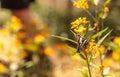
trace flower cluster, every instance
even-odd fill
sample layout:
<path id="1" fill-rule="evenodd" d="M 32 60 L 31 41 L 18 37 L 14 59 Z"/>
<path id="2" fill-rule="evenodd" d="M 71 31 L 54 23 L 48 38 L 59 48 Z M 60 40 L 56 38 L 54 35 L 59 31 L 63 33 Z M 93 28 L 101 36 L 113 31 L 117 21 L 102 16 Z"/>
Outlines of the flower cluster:
<path id="1" fill-rule="evenodd" d="M 7 21 L 7 22 L 4 27 L 3 26 L 0 30 L 0 77 L 2 72 L 2 74 L 4 74 L 8 73 L 11 74 L 10 70 L 11 71 L 17 71 L 19 68 L 19 66 L 25 65 L 23 64 L 27 63 L 27 58 L 30 57 L 35 57 L 33 56 L 37 53 L 34 54 L 33 52 L 41 53 L 41 52 L 48 56 L 49 55 L 53 54 L 54 52 L 50 51 L 52 50 L 46 47 L 41 46 L 45 43 L 46 37 L 48 34 L 46 25 L 44 30 L 44 31 L 42 30 L 31 38 L 29 37 L 28 39 L 27 33 L 24 31 L 20 29 L 22 29 L 22 25 L 23 25 L 20 20 L 20 19 L 14 16 L 12 16 L 10 20 L 12 21 Z M 36 60 L 30 59 L 31 62 L 33 62 Z M 44 25 L 39 24 L 42 26 Z M 37 57 L 36 61 L 38 59 Z"/>
<path id="2" fill-rule="evenodd" d="M 84 27 L 89 21 L 86 20 L 86 17 L 81 18 L 83 17 L 81 17 L 79 18 L 73 22 L 71 24 L 71 29 L 74 29 L 74 32 L 78 33 L 82 33 L 86 31 L 86 28 Z"/>
<path id="3" fill-rule="evenodd" d="M 88 4 L 86 0 L 77 0 L 79 1 L 74 1 L 73 5 L 78 8 L 87 9 L 89 8 Z"/>
<path id="4" fill-rule="evenodd" d="M 85 52 L 89 53 L 93 53 L 94 56 L 97 56 L 104 53 L 105 51 L 105 47 L 102 45 L 97 45 L 94 40 L 93 41 L 92 39 L 86 47 Z"/>
<path id="5" fill-rule="evenodd" d="M 13 32 L 16 32 L 23 27 L 22 26 L 21 20 L 14 16 L 12 16 L 11 22 L 9 26 L 8 25 L 9 29 Z"/>
<path id="6" fill-rule="evenodd" d="M 11 33 L 11 28 L 10 27 L 14 25 L 15 26 L 17 26 L 18 23 L 17 24 L 15 20 L 15 23 L 10 24 L 6 25 L 8 27 L 6 28 L 7 27 L 0 29 L 0 61 L 4 62 L 9 64 L 10 69 L 5 65 L 1 63 L 0 64 L 0 73 L 8 73 L 9 71 L 13 71 L 17 69 L 19 64 L 22 64 L 22 58 L 20 57 L 21 55 L 20 56 L 21 51 L 23 48 L 23 47 L 20 41 L 18 40 L 16 35 L 14 34 L 16 33 Z M 20 25 L 21 24 L 18 25 L 19 27 Z"/>
<path id="7" fill-rule="evenodd" d="M 112 57 L 114 60 L 118 60 L 119 62 L 120 58 L 120 37 L 116 36 L 113 41 L 114 43 L 114 44 L 118 47 L 114 49 L 112 53 Z"/>
<path id="8" fill-rule="evenodd" d="M 120 45 L 120 37 L 115 37 L 114 39 L 114 43 L 118 45 L 119 47 Z"/>

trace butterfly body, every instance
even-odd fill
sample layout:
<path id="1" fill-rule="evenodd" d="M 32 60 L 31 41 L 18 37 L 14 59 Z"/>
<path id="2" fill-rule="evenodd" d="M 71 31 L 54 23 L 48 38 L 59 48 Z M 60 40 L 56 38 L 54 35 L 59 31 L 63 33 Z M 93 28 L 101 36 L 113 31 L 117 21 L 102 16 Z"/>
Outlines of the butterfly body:
<path id="1" fill-rule="evenodd" d="M 88 44 L 88 40 L 82 36 L 81 35 L 77 35 L 76 38 L 77 44 L 78 42 L 77 48 L 77 52 L 79 52 L 83 50 L 86 46 Z"/>

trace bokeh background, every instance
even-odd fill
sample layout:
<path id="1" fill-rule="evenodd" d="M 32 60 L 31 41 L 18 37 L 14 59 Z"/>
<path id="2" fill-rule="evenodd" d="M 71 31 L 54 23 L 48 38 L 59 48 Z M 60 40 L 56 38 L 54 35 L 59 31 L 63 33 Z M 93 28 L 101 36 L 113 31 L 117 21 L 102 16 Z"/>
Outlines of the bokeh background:
<path id="1" fill-rule="evenodd" d="M 71 57 L 72 53 L 70 49 L 67 45 L 69 45 L 74 47 L 76 46 L 67 41 L 51 37 L 51 35 L 56 35 L 63 36 L 68 38 L 75 39 L 70 31 L 70 23 L 76 19 L 80 16 L 83 16 L 88 15 L 85 12 L 78 9 L 74 8 L 72 4 L 73 0 L 37 0 L 33 3 L 31 3 L 29 7 L 32 12 L 35 16 L 34 18 L 33 25 L 36 25 L 38 30 L 39 30 L 39 34 L 35 35 L 33 36 L 35 37 L 25 39 L 23 43 L 20 38 L 24 38 L 25 36 L 24 32 L 17 32 L 20 30 L 20 26 L 23 25 L 18 18 L 12 16 L 11 10 L 2 8 L 0 8 L 0 77 L 81 77 L 80 73 L 75 69 L 81 66 L 81 58 L 77 56 L 78 57 Z M 112 0 L 109 6 L 110 9 L 109 16 L 104 20 L 106 28 L 107 26 L 111 29 L 113 29 L 112 36 L 120 36 L 120 0 Z M 117 66 L 120 67 L 119 63 Z M 102 0 L 101 0 L 101 4 L 102 4 Z M 92 12 L 92 8 L 90 11 Z"/>

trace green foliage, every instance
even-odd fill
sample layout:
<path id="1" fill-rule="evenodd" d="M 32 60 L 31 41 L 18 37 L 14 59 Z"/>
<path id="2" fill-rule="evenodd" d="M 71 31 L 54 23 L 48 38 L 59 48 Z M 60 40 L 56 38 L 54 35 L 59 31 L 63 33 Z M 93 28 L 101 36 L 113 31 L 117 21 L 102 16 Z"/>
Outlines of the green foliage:
<path id="1" fill-rule="evenodd" d="M 77 44 L 77 42 L 71 39 L 67 38 L 61 36 L 51 35 L 53 37 L 65 40 L 69 41 L 73 43 Z"/>
<path id="2" fill-rule="evenodd" d="M 92 39 L 94 39 L 101 36 L 104 32 L 108 30 L 108 28 L 106 28 L 102 30 L 92 36 Z"/>
<path id="3" fill-rule="evenodd" d="M 100 45 L 106 38 L 112 31 L 113 30 L 110 31 L 103 37 L 99 40 L 97 44 Z"/>

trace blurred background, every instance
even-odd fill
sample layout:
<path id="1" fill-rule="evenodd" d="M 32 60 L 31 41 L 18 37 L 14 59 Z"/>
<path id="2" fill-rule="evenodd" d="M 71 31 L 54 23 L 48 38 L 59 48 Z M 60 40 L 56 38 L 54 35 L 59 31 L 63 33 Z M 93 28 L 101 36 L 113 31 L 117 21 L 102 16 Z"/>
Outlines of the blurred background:
<path id="1" fill-rule="evenodd" d="M 73 0 L 35 0 L 34 2 L 30 2 L 28 7 L 25 8 L 25 11 L 20 9 L 20 11 L 17 9 L 4 8 L 0 7 L 0 77 L 77 77 L 81 77 L 79 73 L 75 68 L 79 67 L 81 66 L 78 60 L 81 58 L 77 57 L 74 58 L 77 58 L 77 61 L 69 55 L 73 54 L 68 46 L 69 45 L 74 47 L 76 46 L 67 41 L 51 37 L 51 35 L 56 35 L 63 36 L 69 38 L 74 39 L 72 34 L 70 31 L 70 23 L 76 19 L 80 16 L 83 16 L 88 15 L 83 11 L 79 9 L 74 8 L 72 4 Z M 105 19 L 105 26 L 109 26 L 109 28 L 113 29 L 112 36 L 120 36 L 120 21 L 119 23 L 120 17 L 120 0 L 112 0 L 109 6 L 110 10 L 109 16 Z M 17 12 L 21 12 L 21 14 L 17 14 Z M 21 7 L 24 4 L 20 3 Z M 16 3 L 18 3 L 17 0 Z"/>

